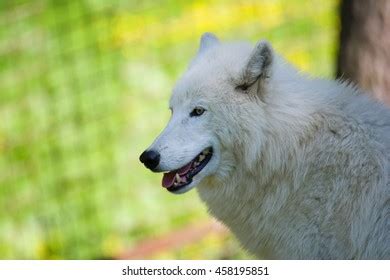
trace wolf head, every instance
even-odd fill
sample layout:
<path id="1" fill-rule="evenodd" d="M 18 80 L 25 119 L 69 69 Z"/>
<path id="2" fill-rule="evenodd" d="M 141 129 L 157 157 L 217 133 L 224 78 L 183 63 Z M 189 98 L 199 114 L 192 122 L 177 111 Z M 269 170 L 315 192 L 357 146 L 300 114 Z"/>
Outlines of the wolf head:
<path id="1" fill-rule="evenodd" d="M 204 183 L 209 179 L 228 179 L 237 168 L 246 168 L 250 170 L 259 158 L 262 149 L 267 116 L 264 100 L 270 88 L 269 82 L 273 71 L 274 57 L 272 47 L 265 41 L 259 41 L 254 47 L 246 43 L 221 43 L 212 33 L 206 33 L 201 37 L 200 46 L 198 52 L 185 73 L 179 80 L 174 88 L 170 102 L 171 118 L 167 126 L 147 150 L 140 156 L 140 160 L 150 169 L 155 172 L 164 172 L 162 184 L 169 191 L 173 193 L 184 193 L 199 184 Z M 236 166 L 234 162 L 243 162 L 244 167 Z"/>

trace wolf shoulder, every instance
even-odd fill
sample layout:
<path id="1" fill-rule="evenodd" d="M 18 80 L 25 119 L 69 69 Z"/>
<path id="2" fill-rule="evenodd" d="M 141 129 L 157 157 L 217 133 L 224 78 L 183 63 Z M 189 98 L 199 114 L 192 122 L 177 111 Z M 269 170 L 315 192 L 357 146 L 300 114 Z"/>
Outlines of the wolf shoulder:
<path id="1" fill-rule="evenodd" d="M 311 82 L 321 84 L 322 82 L 324 88 L 328 88 L 321 94 L 324 99 L 328 99 L 324 103 L 328 103 L 336 112 L 345 117 L 345 120 L 350 120 L 351 124 L 353 122 L 363 129 L 366 134 L 366 137 L 370 138 L 371 137 L 382 143 L 388 149 L 390 149 L 390 106 L 386 105 L 375 99 L 352 83 L 344 81 L 335 81 L 323 80 L 320 82 L 317 80 Z"/>
<path id="2" fill-rule="evenodd" d="M 329 110 L 325 109 L 316 116 L 315 136 L 304 139 L 302 159 L 306 166 L 298 176 L 303 176 L 302 180 L 303 186 L 297 193 L 301 200 L 301 209 L 307 208 L 309 215 L 319 215 L 322 217 L 311 217 L 311 221 L 317 221 L 322 236 L 327 236 L 327 249 L 333 250 L 333 257 L 337 256 L 337 248 L 349 247 L 341 251 L 352 254 L 341 258 L 390 258 L 390 191 L 390 109 L 384 105 L 352 87 L 333 81 L 335 93 L 327 101 L 332 103 Z M 340 240 L 351 240 L 348 246 Z M 315 211 L 321 207 L 324 211 Z M 339 236 L 333 240 L 331 236 Z M 350 225 L 344 222 L 350 220 Z"/>

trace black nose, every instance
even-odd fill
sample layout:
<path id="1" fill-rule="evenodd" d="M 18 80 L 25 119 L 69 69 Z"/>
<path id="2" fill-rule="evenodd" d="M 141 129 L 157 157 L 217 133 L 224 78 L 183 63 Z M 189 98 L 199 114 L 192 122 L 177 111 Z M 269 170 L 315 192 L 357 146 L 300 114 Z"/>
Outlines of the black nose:
<path id="1" fill-rule="evenodd" d="M 141 155 L 139 159 L 146 167 L 152 170 L 158 166 L 160 159 L 160 155 L 158 152 L 151 150 L 149 151 L 144 151 Z"/>

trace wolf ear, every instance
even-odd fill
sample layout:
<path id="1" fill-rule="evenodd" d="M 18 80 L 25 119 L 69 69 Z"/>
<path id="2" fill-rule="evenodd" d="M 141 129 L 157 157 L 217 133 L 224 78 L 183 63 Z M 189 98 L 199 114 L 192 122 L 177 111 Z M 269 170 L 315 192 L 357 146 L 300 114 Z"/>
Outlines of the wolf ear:
<path id="1" fill-rule="evenodd" d="M 198 55 L 211 47 L 215 45 L 219 44 L 219 39 L 213 34 L 209 32 L 206 32 L 201 36 L 199 49 L 198 51 Z"/>
<path id="2" fill-rule="evenodd" d="M 189 65 L 188 69 L 190 69 L 196 62 L 202 54 L 202 53 L 211 48 L 219 44 L 220 42 L 218 38 L 213 34 L 209 32 L 206 32 L 201 36 L 200 43 L 198 51 L 196 55 L 192 60 Z"/>
<path id="3" fill-rule="evenodd" d="M 257 80 L 262 79 L 262 80 L 268 77 L 270 73 L 270 69 L 273 61 L 273 51 L 271 45 L 267 41 L 261 40 L 255 46 L 244 68 L 243 73 L 243 82 L 242 87 L 247 87 L 255 83 Z"/>

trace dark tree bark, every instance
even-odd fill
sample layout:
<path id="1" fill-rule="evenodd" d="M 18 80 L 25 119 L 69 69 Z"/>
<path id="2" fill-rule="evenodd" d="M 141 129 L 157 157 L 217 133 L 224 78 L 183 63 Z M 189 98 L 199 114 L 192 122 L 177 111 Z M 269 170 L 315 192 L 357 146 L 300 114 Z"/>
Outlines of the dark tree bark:
<path id="1" fill-rule="evenodd" d="M 390 105 L 390 0 L 343 0 L 341 4 L 341 21 L 340 46 L 338 58 L 337 76 L 353 81 L 379 99 Z"/>

